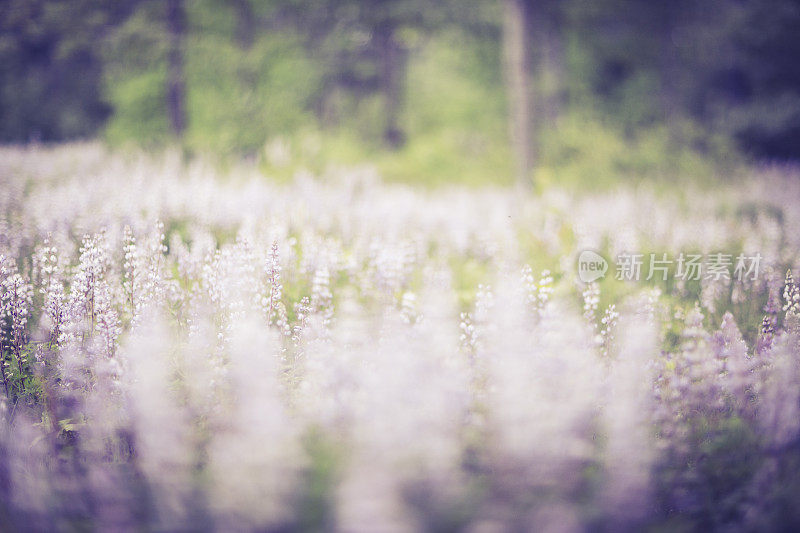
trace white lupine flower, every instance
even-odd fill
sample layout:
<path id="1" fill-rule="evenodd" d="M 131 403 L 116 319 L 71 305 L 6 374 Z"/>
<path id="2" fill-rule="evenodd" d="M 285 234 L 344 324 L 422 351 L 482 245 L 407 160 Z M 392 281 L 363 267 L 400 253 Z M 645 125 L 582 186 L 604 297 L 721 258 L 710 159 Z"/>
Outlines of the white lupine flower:
<path id="1" fill-rule="evenodd" d="M 481 323 L 489 321 L 496 302 L 492 291 L 492 287 L 488 285 L 478 284 L 475 302 L 475 318 L 476 322 Z"/>
<path id="2" fill-rule="evenodd" d="M 309 297 L 305 296 L 295 305 L 295 314 L 296 318 L 295 323 L 292 327 L 292 340 L 295 345 L 299 345 L 308 323 L 308 318 L 312 311 L 311 305 Z"/>
<path id="3" fill-rule="evenodd" d="M 32 287 L 22 277 L 19 273 L 13 272 L 2 281 L 2 294 L 0 297 L 0 317 L 8 322 L 8 328 L 7 333 L 9 336 L 8 341 L 15 344 L 21 342 L 21 338 L 27 325 L 33 294 Z"/>
<path id="4" fill-rule="evenodd" d="M 401 300 L 401 315 L 405 323 L 412 324 L 416 322 L 419 317 L 417 307 L 416 295 L 413 292 L 407 291 L 403 293 Z"/>
<path id="5" fill-rule="evenodd" d="M 549 270 L 543 270 L 540 276 L 540 280 L 538 284 L 538 292 L 537 290 L 539 309 L 541 310 L 546 306 L 553 292 L 553 287 L 554 279 Z"/>
<path id="6" fill-rule="evenodd" d="M 588 284 L 582 293 L 583 303 L 583 315 L 589 325 L 594 329 L 596 328 L 596 313 L 598 308 L 600 297 L 599 285 L 595 282 L 593 282 Z"/>
<path id="7" fill-rule="evenodd" d="M 468 313 L 461 313 L 459 327 L 461 331 L 460 340 L 462 349 L 470 353 L 475 351 L 477 347 L 477 336 L 475 328 L 472 321 L 471 315 Z"/>
<path id="8" fill-rule="evenodd" d="M 535 281 L 531 267 L 527 265 L 522 267 L 521 276 L 521 280 L 526 293 L 528 305 L 535 309 L 538 301 L 538 286 Z"/>
<path id="9" fill-rule="evenodd" d="M 61 269 L 59 251 L 57 247 L 51 244 L 52 235 L 48 234 L 44 239 L 43 243 L 37 247 L 33 255 L 33 276 L 37 280 L 40 287 L 40 290 L 43 294 L 52 281 L 61 277 Z"/>
<path id="10" fill-rule="evenodd" d="M 108 266 L 108 257 L 103 236 L 97 234 L 92 236 L 86 235 L 82 240 L 79 262 L 71 282 L 67 311 L 60 337 L 59 344 L 80 342 L 82 345 L 93 334 L 97 318 L 97 291 L 107 290 L 105 283 L 104 276 Z"/>
<path id="11" fill-rule="evenodd" d="M 259 305 L 269 325 L 275 324 L 281 331 L 284 335 L 291 335 L 291 330 L 288 324 L 285 305 L 282 301 L 282 294 L 281 267 L 279 257 L 278 244 L 275 240 L 270 249 L 268 262 L 266 270 L 266 286 L 262 292 L 266 294 L 257 293 L 256 296 L 259 300 Z"/>
<path id="12" fill-rule="evenodd" d="M 114 357 L 116 350 L 116 341 L 122 331 L 117 313 L 112 304 L 109 291 L 107 285 L 100 285 L 97 290 L 95 296 L 96 332 L 95 341 L 99 352 L 110 358 Z"/>
<path id="13" fill-rule="evenodd" d="M 67 313 L 65 292 L 63 284 L 60 280 L 51 280 L 46 289 L 41 289 L 45 291 L 44 306 L 44 314 L 46 321 L 46 326 L 49 331 L 49 337 L 51 342 L 58 342 Z"/>
<path id="14" fill-rule="evenodd" d="M 615 334 L 617 327 L 617 321 L 619 315 L 614 304 L 613 304 L 606 308 L 604 315 L 601 321 L 600 338 L 601 336 L 601 350 L 604 355 L 608 355 L 610 351 L 612 351 L 615 338 Z"/>
<path id="15" fill-rule="evenodd" d="M 312 282 L 312 290 L 310 300 L 311 307 L 322 317 L 323 326 L 328 326 L 333 316 L 333 304 L 332 300 L 333 296 L 330 287 L 330 274 L 327 267 L 321 267 L 315 271 Z"/>
<path id="16" fill-rule="evenodd" d="M 27 361 L 24 349 L 27 342 L 27 335 L 28 322 L 33 296 L 33 289 L 14 268 L 8 268 L 6 276 L 0 285 L 0 325 L 2 325 L 3 347 L 9 347 L 14 354 L 20 377 L 25 373 L 23 368 Z M 6 365 L 7 361 L 0 361 L 0 365 Z"/>
<path id="17" fill-rule="evenodd" d="M 800 287 L 794 280 L 790 269 L 786 274 L 786 277 L 783 296 L 784 300 L 783 310 L 789 315 L 800 315 Z"/>

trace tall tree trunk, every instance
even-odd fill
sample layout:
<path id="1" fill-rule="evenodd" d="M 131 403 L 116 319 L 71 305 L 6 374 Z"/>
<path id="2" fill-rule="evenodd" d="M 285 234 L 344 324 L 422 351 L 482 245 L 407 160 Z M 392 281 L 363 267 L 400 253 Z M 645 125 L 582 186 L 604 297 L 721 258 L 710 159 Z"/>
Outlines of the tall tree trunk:
<path id="1" fill-rule="evenodd" d="M 549 21 L 542 34 L 543 38 L 542 70 L 545 74 L 547 82 L 546 87 L 546 103 L 542 115 L 534 113 L 537 117 L 541 116 L 545 120 L 539 126 L 546 129 L 555 127 L 557 121 L 560 114 L 564 96 L 564 55 L 562 31 L 562 22 L 559 16 Z"/>
<path id="2" fill-rule="evenodd" d="M 530 43 L 531 7 L 526 0 L 504 0 L 504 37 L 506 80 L 509 104 L 509 122 L 510 136 L 514 151 L 517 183 L 525 187 L 530 187 L 530 174 L 535 157 L 532 135 L 531 91 L 530 82 L 531 71 L 530 60 Z"/>
<path id="3" fill-rule="evenodd" d="M 683 22 L 681 13 L 688 8 L 680 1 L 672 3 L 665 4 L 661 24 L 659 69 L 661 81 L 660 102 L 664 123 L 667 127 L 671 147 L 675 148 L 681 145 L 683 141 L 679 121 L 680 98 L 679 89 L 681 81 L 679 50 L 673 38 L 675 32 Z"/>
<path id="4" fill-rule="evenodd" d="M 255 37 L 256 24 L 255 15 L 250 0 L 235 0 L 233 3 L 236 13 L 236 35 L 237 41 L 241 49 L 248 50 L 252 47 Z"/>
<path id="5" fill-rule="evenodd" d="M 678 137 L 675 114 L 676 110 L 676 88 L 674 83 L 675 69 L 676 66 L 674 44 L 672 40 L 672 25 L 666 22 L 661 38 L 660 76 L 661 80 L 660 102 L 663 119 L 668 129 L 670 142 L 673 146 L 678 142 Z"/>
<path id="6" fill-rule="evenodd" d="M 384 141 L 390 148 L 399 148 L 405 141 L 405 135 L 398 123 L 402 104 L 403 88 L 406 72 L 406 52 L 396 39 L 394 22 L 387 22 L 380 27 L 378 33 L 381 70 L 381 89 L 384 95 L 386 120 L 383 133 Z"/>
<path id="7" fill-rule="evenodd" d="M 183 0 L 167 0 L 167 26 L 169 38 L 169 47 L 167 61 L 167 103 L 170 125 L 173 133 L 177 138 L 182 136 L 186 126 L 185 108 L 184 104 L 185 94 L 185 85 L 183 63 L 183 50 L 186 27 L 186 17 Z"/>

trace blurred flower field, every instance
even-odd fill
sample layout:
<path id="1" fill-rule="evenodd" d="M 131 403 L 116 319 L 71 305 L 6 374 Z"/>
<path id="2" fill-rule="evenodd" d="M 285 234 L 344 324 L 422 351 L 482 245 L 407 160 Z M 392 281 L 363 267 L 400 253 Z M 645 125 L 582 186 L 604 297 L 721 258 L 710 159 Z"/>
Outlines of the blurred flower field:
<path id="1" fill-rule="evenodd" d="M 583 194 L 551 187 L 535 195 L 508 188 L 418 188 L 384 183 L 368 168 L 332 169 L 318 176 L 300 172 L 290 181 L 270 181 L 249 166 L 222 171 L 201 161 L 183 163 L 179 157 L 107 153 L 98 143 L 47 148 L 0 148 L 0 265 L 2 373 L 0 392 L 0 530 L 7 531 L 787 531 L 800 528 L 800 287 L 789 272 L 800 266 L 800 181 L 785 168 L 756 168 L 748 180 L 705 190 L 656 191 L 641 185 Z M 625 253 L 759 255 L 759 270 L 748 277 L 716 277 L 619 280 L 612 272 L 586 285 L 577 276 L 577 257 L 586 249 L 611 259 Z"/>

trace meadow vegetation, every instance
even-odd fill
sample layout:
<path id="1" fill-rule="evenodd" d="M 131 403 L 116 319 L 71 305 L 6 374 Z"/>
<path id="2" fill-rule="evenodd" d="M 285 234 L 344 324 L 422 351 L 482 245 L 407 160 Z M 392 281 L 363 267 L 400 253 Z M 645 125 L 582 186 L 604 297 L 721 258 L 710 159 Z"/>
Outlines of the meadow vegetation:
<path id="1" fill-rule="evenodd" d="M 718 185 L 712 198 L 696 185 L 673 193 L 645 184 L 618 183 L 608 190 L 585 192 L 550 185 L 535 194 L 498 186 L 421 188 L 382 181 L 370 166 L 297 171 L 290 178 L 270 175 L 254 161 L 221 167 L 180 153 L 111 152 L 99 143 L 3 149 L 0 155 L 0 279 L 2 310 L 2 423 L 0 431 L 0 525 L 5 530 L 265 530 L 276 531 L 465 530 L 784 530 L 800 524 L 795 502 L 800 472 L 800 289 L 788 270 L 797 268 L 800 183 L 789 169 L 751 169 L 750 179 Z M 587 284 L 577 279 L 577 255 L 590 248 L 612 261 L 623 252 L 761 254 L 758 275 L 678 280 L 672 266 L 667 280 L 617 281 L 613 264 L 606 277 Z"/>

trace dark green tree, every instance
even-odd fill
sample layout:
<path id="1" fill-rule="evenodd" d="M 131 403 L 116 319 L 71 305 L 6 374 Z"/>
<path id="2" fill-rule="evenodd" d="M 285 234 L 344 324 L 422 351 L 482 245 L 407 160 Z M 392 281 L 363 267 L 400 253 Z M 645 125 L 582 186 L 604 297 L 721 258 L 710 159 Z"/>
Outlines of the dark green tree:
<path id="1" fill-rule="evenodd" d="M 113 111 L 102 93 L 103 64 L 98 45 L 108 32 L 125 20 L 135 6 L 136 0 L 109 2 L 98 0 L 5 0 L 0 3 L 0 142 L 18 142 L 32 140 L 52 141 L 93 135 Z"/>

